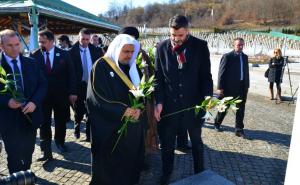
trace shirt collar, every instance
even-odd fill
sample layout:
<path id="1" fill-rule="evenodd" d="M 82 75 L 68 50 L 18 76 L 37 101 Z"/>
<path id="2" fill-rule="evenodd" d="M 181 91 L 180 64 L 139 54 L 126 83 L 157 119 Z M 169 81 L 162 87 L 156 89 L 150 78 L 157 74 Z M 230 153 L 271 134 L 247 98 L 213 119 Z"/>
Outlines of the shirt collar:
<path id="1" fill-rule="evenodd" d="M 54 55 L 54 49 L 55 47 L 54 46 L 48 51 L 51 56 L 53 53 Z M 44 55 L 45 53 L 46 55 L 47 51 L 44 51 Z"/>
<path id="2" fill-rule="evenodd" d="M 14 59 L 10 57 L 4 53 L 4 54 L 6 61 L 11 63 L 11 59 L 12 60 Z M 16 59 L 19 63 L 20 59 L 19 54 Z"/>
<path id="3" fill-rule="evenodd" d="M 80 51 L 82 52 L 86 49 L 87 52 L 89 49 L 89 47 L 84 48 L 79 44 Z"/>
<path id="4" fill-rule="evenodd" d="M 243 52 L 238 52 L 234 51 L 234 54 L 237 55 L 242 55 Z"/>

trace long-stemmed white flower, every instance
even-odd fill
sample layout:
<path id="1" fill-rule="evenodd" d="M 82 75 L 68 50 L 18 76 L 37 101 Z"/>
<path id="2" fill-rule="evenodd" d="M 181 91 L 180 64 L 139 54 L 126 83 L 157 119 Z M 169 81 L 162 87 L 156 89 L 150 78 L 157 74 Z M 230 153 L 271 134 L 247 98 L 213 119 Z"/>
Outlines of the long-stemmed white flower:
<path id="1" fill-rule="evenodd" d="M 136 89 L 132 90 L 129 90 L 133 95 L 135 98 L 140 98 L 145 96 L 143 92 L 143 89 Z"/>
<path id="2" fill-rule="evenodd" d="M 144 101 L 145 103 L 145 99 L 150 98 L 154 90 L 154 80 L 155 82 L 154 76 L 152 76 L 147 80 L 146 81 L 145 76 L 143 76 L 139 85 L 136 89 L 130 90 L 129 91 L 129 97 L 130 107 L 136 109 L 140 109 L 142 113 L 143 112 L 145 108 Z M 112 150 L 112 152 L 114 151 L 119 141 L 123 135 L 126 135 L 129 123 L 135 123 L 139 120 L 135 120 L 130 117 L 124 117 L 123 120 L 124 121 L 121 127 L 118 131 L 119 136 L 118 137 L 116 142 Z"/>

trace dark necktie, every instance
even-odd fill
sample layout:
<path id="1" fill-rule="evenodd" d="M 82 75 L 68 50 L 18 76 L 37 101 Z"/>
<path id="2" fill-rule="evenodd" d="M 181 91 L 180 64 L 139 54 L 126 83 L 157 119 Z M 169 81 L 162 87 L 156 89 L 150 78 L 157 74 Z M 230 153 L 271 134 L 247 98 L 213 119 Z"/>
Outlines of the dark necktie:
<path id="1" fill-rule="evenodd" d="M 22 93 L 23 91 L 22 78 L 20 70 L 17 64 L 18 61 L 15 59 L 11 60 L 12 64 L 13 62 L 13 66 L 15 81 L 15 88 L 17 92 Z"/>
<path id="2" fill-rule="evenodd" d="M 47 74 L 50 74 L 51 72 L 51 65 L 49 56 L 49 52 L 46 52 L 46 60 L 45 67 Z"/>

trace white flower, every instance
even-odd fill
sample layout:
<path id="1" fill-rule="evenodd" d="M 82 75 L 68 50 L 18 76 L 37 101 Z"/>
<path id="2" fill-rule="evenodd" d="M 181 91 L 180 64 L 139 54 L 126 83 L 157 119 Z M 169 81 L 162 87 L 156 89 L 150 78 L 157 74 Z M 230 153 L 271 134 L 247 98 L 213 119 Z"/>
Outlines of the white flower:
<path id="1" fill-rule="evenodd" d="M 233 97 L 225 97 L 221 100 L 227 101 L 233 99 Z"/>
<path id="2" fill-rule="evenodd" d="M 235 106 L 237 105 L 231 105 L 230 107 L 233 111 L 237 111 L 239 109 Z"/>
<path id="3" fill-rule="evenodd" d="M 200 109 L 202 107 L 198 105 L 195 106 L 196 109 Z"/>
<path id="4" fill-rule="evenodd" d="M 138 89 L 136 90 L 129 90 L 134 96 L 136 98 L 144 97 L 146 95 L 143 94 L 143 90 L 142 89 Z"/>
<path id="5" fill-rule="evenodd" d="M 205 100 L 211 99 L 211 96 L 207 96 L 206 95 Z"/>
<path id="6" fill-rule="evenodd" d="M 203 119 L 208 120 L 213 119 L 213 118 L 212 114 L 208 111 L 207 111 L 203 118 Z"/>
<path id="7" fill-rule="evenodd" d="M 225 111 L 227 107 L 226 105 L 222 104 L 218 105 L 217 108 L 218 112 L 225 112 Z"/>
<path id="8" fill-rule="evenodd" d="M 152 86 L 148 89 L 147 93 L 150 93 L 154 91 L 154 87 Z"/>
<path id="9" fill-rule="evenodd" d="M 141 64 L 140 65 L 141 68 L 144 68 L 148 66 L 148 65 L 145 60 L 142 60 Z"/>

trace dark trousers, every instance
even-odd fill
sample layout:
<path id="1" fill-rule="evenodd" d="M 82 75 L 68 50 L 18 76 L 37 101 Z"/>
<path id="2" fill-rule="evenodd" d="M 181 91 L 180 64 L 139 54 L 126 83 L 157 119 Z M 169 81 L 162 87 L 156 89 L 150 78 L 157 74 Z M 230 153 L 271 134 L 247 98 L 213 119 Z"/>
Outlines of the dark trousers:
<path id="1" fill-rule="evenodd" d="M 52 152 L 51 146 L 52 134 L 51 128 L 52 116 L 52 109 L 54 113 L 55 129 L 55 135 L 54 137 L 56 144 L 64 144 L 65 142 L 66 130 L 66 124 L 69 117 L 70 111 L 68 102 L 68 98 L 66 95 L 60 97 L 61 98 L 53 98 L 56 96 L 47 97 L 44 101 L 43 105 L 44 119 L 44 123 L 41 127 L 40 130 L 41 150 L 47 154 L 53 153 Z"/>
<path id="2" fill-rule="evenodd" d="M 75 106 L 72 107 L 74 111 L 75 123 L 75 131 L 76 129 L 80 130 L 80 126 L 81 122 L 82 121 L 85 114 L 86 114 L 87 119 L 86 126 L 86 137 L 89 138 L 90 138 L 90 122 L 88 118 L 87 111 L 85 103 L 86 99 L 87 87 L 87 83 L 85 82 L 81 82 L 78 92 L 78 98 L 76 102 L 75 101 Z"/>
<path id="3" fill-rule="evenodd" d="M 168 122 L 165 125 L 165 121 L 164 123 L 158 123 L 158 131 L 161 144 L 161 150 L 163 174 L 165 175 L 169 175 L 173 172 L 174 156 L 175 144 L 177 132 L 180 127 L 180 124 L 185 124 L 182 122 L 178 122 L 177 126 L 176 123 Z M 201 172 L 204 168 L 203 161 L 203 144 L 201 136 L 201 126 L 187 129 L 191 140 L 192 146 L 192 152 L 194 163 L 194 172 L 197 173 Z"/>
<path id="4" fill-rule="evenodd" d="M 183 127 L 181 127 L 178 129 L 177 136 L 177 147 L 183 147 L 187 146 L 188 142 L 188 138 L 187 129 Z"/>
<path id="5" fill-rule="evenodd" d="M 244 121 L 243 123 L 244 118 L 245 106 L 247 98 L 247 94 L 248 90 L 244 88 L 243 82 L 242 84 L 241 82 L 239 93 L 239 95 L 234 96 L 235 98 L 239 96 L 239 100 L 240 98 L 242 101 L 241 103 L 237 104 L 238 111 L 237 109 L 236 113 L 235 126 L 236 130 L 242 130 L 244 127 Z M 215 120 L 215 125 L 221 125 L 226 115 L 229 108 L 228 106 L 227 109 L 226 108 L 225 112 L 218 112 L 216 117 Z M 225 96 L 227 96 L 226 93 Z M 230 96 L 232 95 L 227 95 Z"/>
<path id="6" fill-rule="evenodd" d="M 1 133 L 5 148 L 7 155 L 8 169 L 10 174 L 21 171 L 24 171 L 29 170 L 32 162 L 32 155 L 34 151 L 34 149 L 36 138 L 36 129 L 25 120 L 25 121 L 13 123 L 16 126 L 10 127 L 9 131 L 8 131 Z"/>

